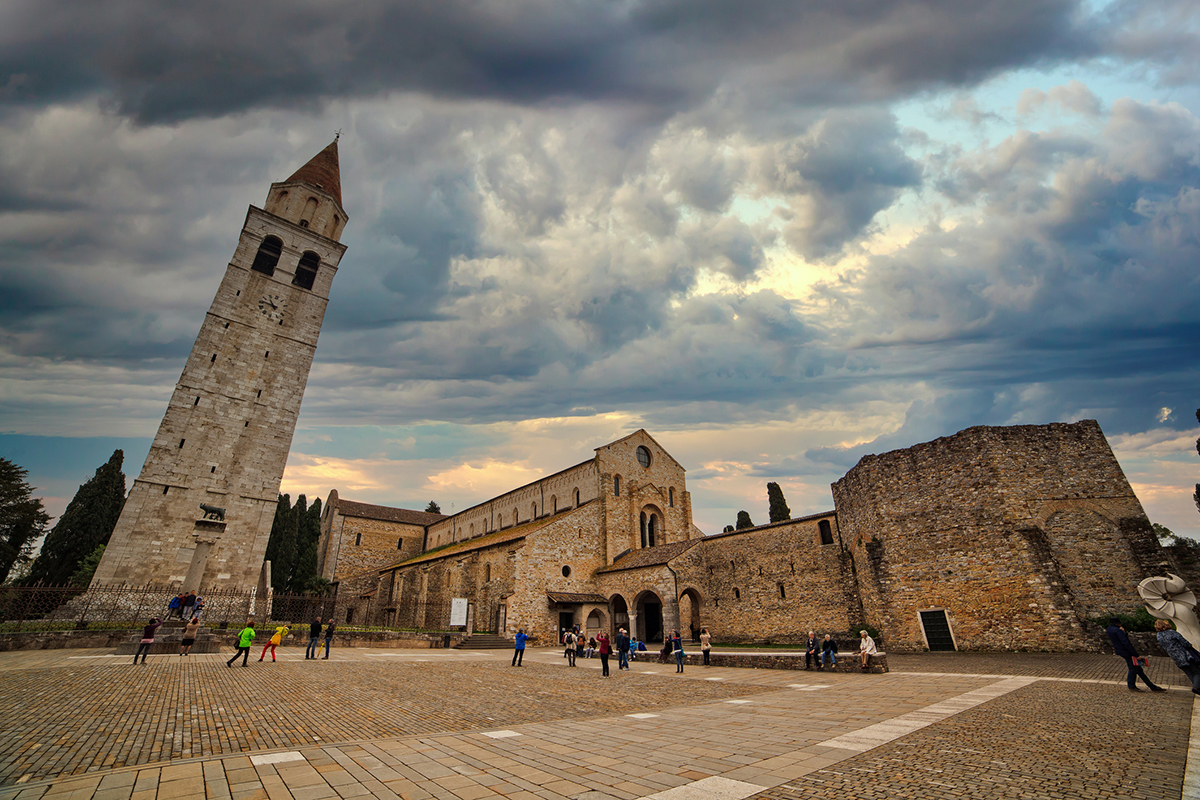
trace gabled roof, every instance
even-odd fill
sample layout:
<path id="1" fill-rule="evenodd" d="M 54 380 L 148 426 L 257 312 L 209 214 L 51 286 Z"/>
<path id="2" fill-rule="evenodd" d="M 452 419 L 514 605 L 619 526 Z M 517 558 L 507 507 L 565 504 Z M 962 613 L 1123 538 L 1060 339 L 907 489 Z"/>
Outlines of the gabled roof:
<path id="1" fill-rule="evenodd" d="M 595 448 L 596 452 L 609 449 L 630 439 L 640 434 L 649 440 L 658 447 L 661 452 L 675 464 L 682 471 L 686 472 L 686 469 L 652 436 L 643 428 L 641 428 L 619 439 L 599 447 Z"/>
<path id="2" fill-rule="evenodd" d="M 666 563 L 699 543 L 703 539 L 690 539 L 679 542 L 634 550 L 619 558 L 612 564 L 597 570 L 597 574 L 660 565 Z"/>
<path id="3" fill-rule="evenodd" d="M 343 516 L 354 517 L 410 524 L 423 527 L 445 518 L 445 515 L 407 509 L 393 508 L 339 499 L 336 502 L 336 510 Z"/>
<path id="4" fill-rule="evenodd" d="M 308 183 L 320 189 L 334 198 L 340 206 L 342 202 L 340 180 L 340 169 L 337 142 L 337 138 L 289 177 L 285 183 L 298 182 Z"/>
<path id="5" fill-rule="evenodd" d="M 596 594 L 574 593 L 547 591 L 547 596 L 552 602 L 566 604 L 605 604 L 609 601 L 604 596 Z"/>

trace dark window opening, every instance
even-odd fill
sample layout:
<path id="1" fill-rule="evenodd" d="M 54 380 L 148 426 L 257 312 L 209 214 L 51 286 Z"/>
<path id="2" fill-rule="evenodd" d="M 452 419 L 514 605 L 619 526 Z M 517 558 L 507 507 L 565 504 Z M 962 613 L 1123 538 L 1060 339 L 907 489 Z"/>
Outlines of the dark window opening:
<path id="1" fill-rule="evenodd" d="M 740 591 L 737 587 L 733 589 L 735 599 L 740 599 Z"/>
<path id="2" fill-rule="evenodd" d="M 355 614 L 355 609 L 349 607 L 346 612 L 346 617 L 345 624 L 349 625 L 353 622 Z"/>
<path id="3" fill-rule="evenodd" d="M 210 363 L 215 363 L 215 361 L 217 356 L 215 353 L 211 356 Z"/>
<path id="4" fill-rule="evenodd" d="M 299 224 L 301 228 L 308 228 L 309 226 L 309 221 L 307 220 L 301 220 Z"/>
<path id="5" fill-rule="evenodd" d="M 198 397 L 196 397 L 193 405 L 196 406 L 197 406 L 200 400 L 200 398 Z"/>
<path id="6" fill-rule="evenodd" d="M 820 535 L 820 540 L 822 545 L 828 545 L 833 543 L 833 537 L 830 523 L 826 520 L 821 520 L 818 524 Z"/>
<path id="7" fill-rule="evenodd" d="M 399 538 L 401 539 L 398 539 L 397 548 L 399 550 L 401 550 L 403 546 L 403 538 Z"/>
<path id="8" fill-rule="evenodd" d="M 210 468 L 210 474 L 215 473 L 215 472 L 216 467 L 214 466 L 211 467 Z"/>
<path id="9" fill-rule="evenodd" d="M 648 543 L 650 547 L 656 546 L 656 537 L 658 526 L 658 520 L 657 515 L 651 513 L 648 523 Z"/>
<path id="10" fill-rule="evenodd" d="M 575 497 L 575 505 L 577 508 L 580 504 L 580 492 L 577 488 L 574 493 Z"/>
<path id="11" fill-rule="evenodd" d="M 355 542 L 355 546 L 360 546 L 361 544 L 361 533 L 357 533 L 356 536 Z"/>
<path id="12" fill-rule="evenodd" d="M 182 449 L 184 447 L 185 439 L 181 439 L 179 444 L 179 448 Z"/>
<path id="13" fill-rule="evenodd" d="M 224 328 L 227 329 L 229 328 L 229 322 L 227 322 L 224 324 Z"/>
<path id="14" fill-rule="evenodd" d="M 306 290 L 311 290 L 314 284 L 316 275 L 320 264 L 320 258 L 317 253 L 310 251 L 305 251 L 300 259 L 293 279 L 292 284 Z"/>
<path id="15" fill-rule="evenodd" d="M 252 270 L 259 272 L 268 276 L 272 276 L 282 252 L 282 242 L 279 238 L 272 236 L 267 236 L 260 245 L 252 265 Z"/>
<path id="16" fill-rule="evenodd" d="M 270 352 L 269 350 L 265 352 L 265 354 L 264 358 L 269 358 Z"/>
<path id="17" fill-rule="evenodd" d="M 614 496 L 620 496 L 620 476 L 614 476 Z"/>
<path id="18" fill-rule="evenodd" d="M 247 421 L 244 423 L 244 427 L 248 427 L 249 423 L 249 421 Z"/>
<path id="19" fill-rule="evenodd" d="M 781 599 L 786 599 L 786 593 L 784 585 L 781 583 L 778 587 Z"/>
<path id="20" fill-rule="evenodd" d="M 262 391 L 260 388 L 257 393 L 256 398 L 261 398 L 261 395 Z"/>
<path id="21" fill-rule="evenodd" d="M 647 534 L 647 515 L 643 511 L 640 516 L 640 540 L 642 548 L 646 548 L 648 539 Z"/>
<path id="22" fill-rule="evenodd" d="M 571 573 L 571 569 L 568 565 L 564 565 L 561 570 L 563 577 L 569 577 Z"/>
<path id="23" fill-rule="evenodd" d="M 673 487 L 669 487 L 669 506 L 674 507 L 674 492 Z"/>
<path id="24" fill-rule="evenodd" d="M 169 488 L 168 486 L 164 486 L 163 491 L 163 495 L 167 495 L 168 493 Z"/>
<path id="25" fill-rule="evenodd" d="M 643 468 L 649 468 L 651 461 L 650 451 L 644 446 L 639 446 L 636 451 L 636 456 L 639 463 Z"/>

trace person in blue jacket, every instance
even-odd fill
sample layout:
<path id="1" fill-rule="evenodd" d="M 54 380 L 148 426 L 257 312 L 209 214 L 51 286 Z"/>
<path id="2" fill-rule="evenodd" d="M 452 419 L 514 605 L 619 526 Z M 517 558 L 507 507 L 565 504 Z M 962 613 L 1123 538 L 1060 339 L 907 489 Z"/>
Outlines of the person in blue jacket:
<path id="1" fill-rule="evenodd" d="M 522 666 L 523 655 L 526 648 L 526 642 L 529 637 L 521 627 L 519 629 L 515 636 L 515 648 L 512 662 L 512 666 L 517 667 Z"/>
<path id="2" fill-rule="evenodd" d="M 1109 625 L 1106 631 L 1115 653 L 1125 660 L 1127 668 L 1127 688 L 1131 691 L 1138 692 L 1142 691 L 1136 685 L 1136 678 L 1141 677 L 1142 681 L 1154 692 L 1161 692 L 1167 690 L 1156 685 L 1147 677 L 1138 661 L 1139 656 L 1117 617 L 1112 617 L 1109 621 Z"/>

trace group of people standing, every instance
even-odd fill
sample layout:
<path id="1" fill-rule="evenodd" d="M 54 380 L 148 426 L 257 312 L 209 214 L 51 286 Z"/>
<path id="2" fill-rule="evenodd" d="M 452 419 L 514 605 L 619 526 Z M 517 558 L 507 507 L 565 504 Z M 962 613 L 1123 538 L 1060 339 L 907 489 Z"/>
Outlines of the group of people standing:
<path id="1" fill-rule="evenodd" d="M 168 604 L 167 620 L 173 617 L 181 619 L 198 619 L 201 615 L 205 603 L 204 599 L 193 592 L 181 593 L 173 597 Z"/>
<path id="2" fill-rule="evenodd" d="M 577 658 L 591 657 L 593 653 L 598 655 L 601 661 L 603 677 L 610 677 L 609 658 L 615 650 L 618 657 L 618 669 L 629 670 L 629 662 L 639 650 L 645 651 L 644 645 L 631 638 L 625 628 L 619 628 L 614 641 L 606 632 L 601 631 L 588 638 L 576 626 L 563 632 L 562 641 L 564 648 L 563 656 L 568 660 L 568 667 L 575 667 Z M 665 663 L 674 655 L 678 673 L 682 673 L 685 654 L 679 630 L 673 630 L 665 637 L 663 649 L 659 653 L 660 662 Z M 517 667 L 521 665 L 529 637 L 521 627 L 515 637 L 512 666 Z M 710 666 L 711 636 L 705 627 L 699 635 L 705 666 Z"/>

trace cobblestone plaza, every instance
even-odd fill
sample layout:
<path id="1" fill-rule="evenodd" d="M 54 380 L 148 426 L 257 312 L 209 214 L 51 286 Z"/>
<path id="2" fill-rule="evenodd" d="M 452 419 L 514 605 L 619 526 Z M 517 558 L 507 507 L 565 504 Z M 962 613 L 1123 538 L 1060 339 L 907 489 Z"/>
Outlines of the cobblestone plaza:
<path id="1" fill-rule="evenodd" d="M 222 655 L 154 656 L 142 667 L 100 649 L 0 653 L 0 800 L 11 798 L 235 798 L 546 798 L 723 798 L 876 797 L 947 798 L 1200 797 L 1200 722 L 1193 719 L 1193 696 L 1168 660 L 1153 659 L 1151 677 L 1172 690 L 1162 694 L 1127 692 L 1119 659 L 1100 655 L 982 654 L 891 655 L 891 673 L 880 675 L 692 667 L 676 676 L 673 665 L 641 662 L 604 680 L 598 658 L 569 669 L 557 649 L 530 650 L 521 669 L 509 666 L 509 652 L 335 649 L 328 661 L 305 662 L 301 648 L 280 648 L 280 661 L 227 668 Z"/>

